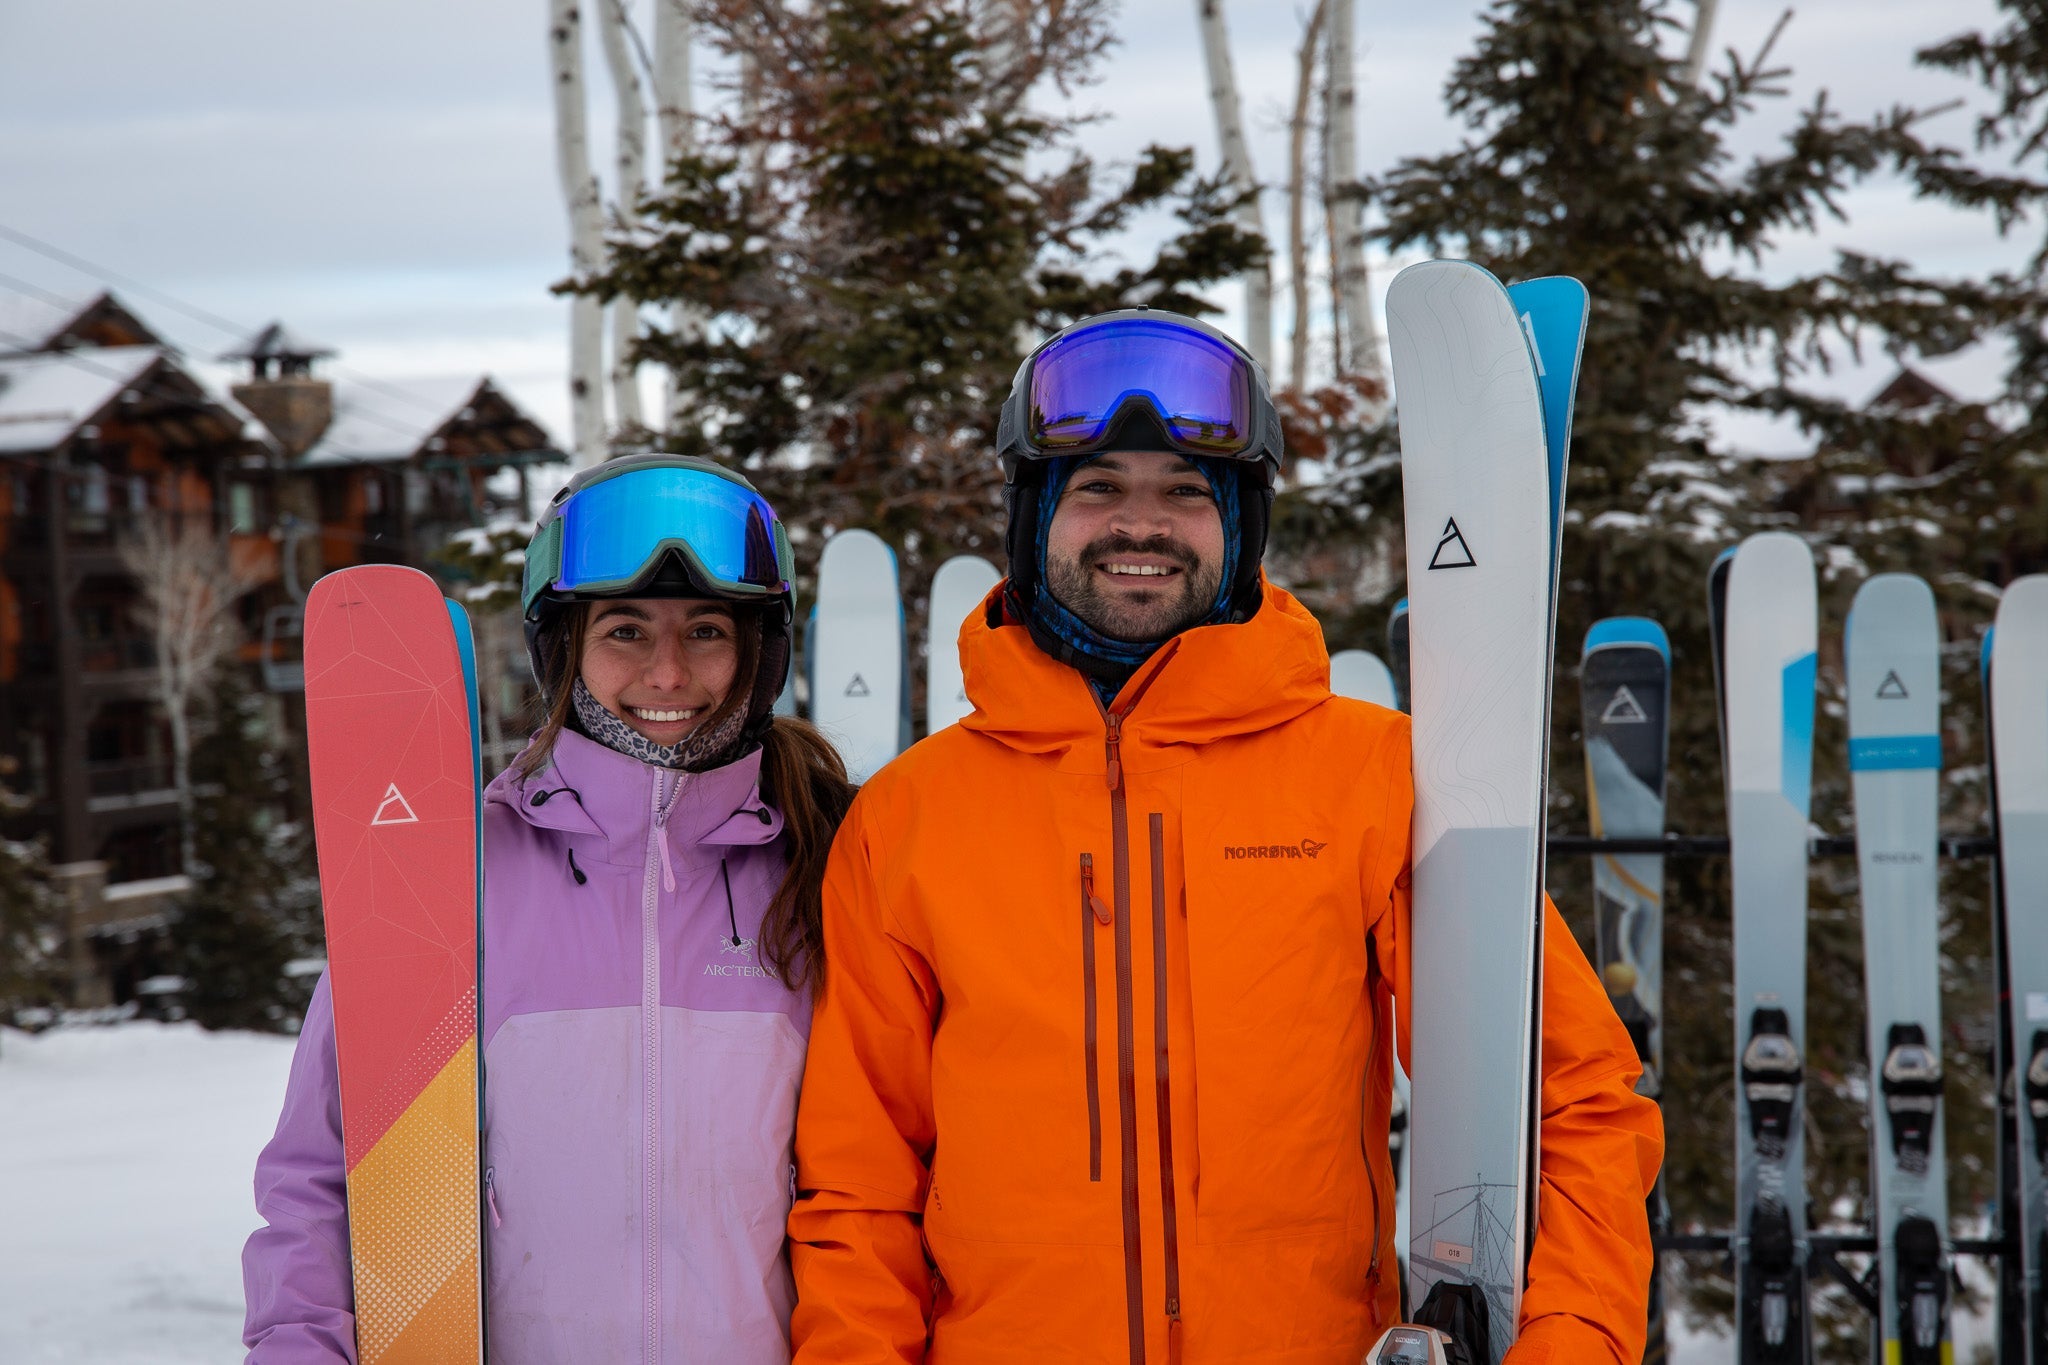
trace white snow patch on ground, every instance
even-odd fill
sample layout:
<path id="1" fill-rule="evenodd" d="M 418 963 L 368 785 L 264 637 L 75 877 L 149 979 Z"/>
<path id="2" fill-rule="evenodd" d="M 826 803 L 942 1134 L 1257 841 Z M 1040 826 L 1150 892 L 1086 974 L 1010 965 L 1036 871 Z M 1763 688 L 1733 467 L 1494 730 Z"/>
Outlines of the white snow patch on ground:
<path id="1" fill-rule="evenodd" d="M 63 1029 L 36 1036 L 0 1029 L 0 1360 L 12 1365 L 218 1365 L 242 1359 L 240 1247 L 258 1223 L 251 1186 L 256 1155 L 275 1129 L 294 1040 L 250 1033 L 208 1033 L 191 1024 L 128 1023 L 116 1027 Z"/>

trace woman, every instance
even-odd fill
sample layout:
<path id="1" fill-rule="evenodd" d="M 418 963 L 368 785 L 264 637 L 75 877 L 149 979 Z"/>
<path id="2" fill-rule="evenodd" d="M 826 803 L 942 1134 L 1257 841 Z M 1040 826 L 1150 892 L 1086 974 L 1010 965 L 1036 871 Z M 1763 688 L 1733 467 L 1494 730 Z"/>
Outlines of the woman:
<path id="1" fill-rule="evenodd" d="M 792 1189 L 791 1140 L 814 986 L 822 971 L 818 892 L 832 836 L 853 794 L 838 756 L 810 726 L 772 712 L 790 667 L 791 565 L 788 541 L 771 507 L 740 477 L 703 460 L 656 455 L 618 459 L 577 475 L 544 515 L 527 553 L 524 599 L 527 640 L 546 715 L 530 746 L 484 795 L 483 1019 L 487 1338 L 493 1363 L 653 1360 L 787 1361 L 792 1292 L 783 1243 Z M 245 1248 L 246 1340 L 253 1365 L 357 1359 L 331 1002 L 324 977 L 311 1000 L 277 1132 L 257 1163 L 257 1202 L 266 1222 Z"/>

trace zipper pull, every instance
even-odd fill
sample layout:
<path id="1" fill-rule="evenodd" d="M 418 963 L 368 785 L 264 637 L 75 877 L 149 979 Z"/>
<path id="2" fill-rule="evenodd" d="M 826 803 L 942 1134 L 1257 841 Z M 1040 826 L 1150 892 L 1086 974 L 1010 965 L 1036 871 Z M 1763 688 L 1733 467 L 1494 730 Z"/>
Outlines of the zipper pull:
<path id="1" fill-rule="evenodd" d="M 1168 1338 L 1168 1346 L 1167 1353 L 1168 1365 L 1181 1365 L 1183 1345 L 1182 1334 L 1182 1323 L 1179 1300 L 1175 1298 L 1169 1298 L 1166 1303 Z"/>
<path id="2" fill-rule="evenodd" d="M 487 1197 L 487 1203 L 493 1227 L 497 1228 L 502 1227 L 502 1221 L 495 1200 L 495 1172 L 493 1167 L 486 1170 L 485 1177 L 485 1186 Z"/>
<path id="3" fill-rule="evenodd" d="M 1081 856 L 1081 875 L 1085 901 L 1099 923 L 1106 926 L 1112 922 L 1112 912 L 1107 904 L 1096 895 L 1094 887 L 1094 870 L 1092 853 L 1083 852 Z"/>
<path id="4" fill-rule="evenodd" d="M 669 844 L 666 834 L 666 822 L 680 794 L 682 784 L 679 778 L 674 794 L 668 797 L 656 814 L 654 822 L 654 834 L 657 844 L 664 892 L 674 894 L 676 887 Z M 665 786 L 666 778 L 657 778 L 658 782 Z"/>
<path id="5" fill-rule="evenodd" d="M 1113 793 L 1122 786 L 1123 778 L 1120 751 L 1122 717 L 1114 711 L 1107 713 L 1106 758 L 1106 784 Z"/>

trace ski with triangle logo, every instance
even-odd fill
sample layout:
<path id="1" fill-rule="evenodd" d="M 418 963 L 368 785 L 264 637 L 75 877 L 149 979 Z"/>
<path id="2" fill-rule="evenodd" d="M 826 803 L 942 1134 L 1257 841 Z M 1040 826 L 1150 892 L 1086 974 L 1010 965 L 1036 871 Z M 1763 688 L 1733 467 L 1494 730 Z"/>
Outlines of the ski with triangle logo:
<path id="1" fill-rule="evenodd" d="M 366 1365 L 423 1365 L 482 1359 L 482 1183 L 479 1165 L 479 760 L 474 664 L 468 618 L 426 575 L 402 566 L 378 565 L 341 570 L 314 584 L 304 615 L 309 766 L 333 1009 L 347 1188 L 357 1354 Z"/>
<path id="2" fill-rule="evenodd" d="M 1594 837 L 1659 839 L 1664 835 L 1669 705 L 1670 651 L 1666 634 L 1657 622 L 1635 616 L 1599 620 L 1587 632 L 1581 655 L 1581 707 L 1591 831 Z M 1661 1101 L 1663 1068 L 1662 998 L 1663 858 L 1658 853 L 1603 854 L 1594 859 L 1596 969 L 1644 1064 L 1638 1091 Z M 1653 1261 L 1645 1361 L 1664 1360 L 1663 1284 L 1660 1267 Z M 1667 1223 L 1661 1180 L 1648 1199 L 1652 1231 L 1661 1232 Z"/>
<path id="3" fill-rule="evenodd" d="M 895 553 L 879 537 L 865 530 L 846 530 L 834 536 L 825 546 L 818 572 L 818 598 L 809 636 L 810 717 L 836 744 L 855 783 L 863 782 L 898 753 L 904 744 L 908 701 L 904 665 L 905 635 Z"/>
<path id="4" fill-rule="evenodd" d="M 1869 579 L 1856 593 L 1845 631 L 1851 773 L 1863 921 L 1868 1041 L 1874 1083 L 1869 1088 L 1872 1181 L 1880 1288 L 1879 1337 L 1891 1365 L 1946 1365 L 1952 1356 L 1947 1325 L 1947 1294 L 1950 1272 L 1943 1135 L 1938 912 L 1938 814 L 1941 756 L 1939 701 L 1940 634 L 1933 594 L 1922 578 L 1885 573 Z"/>
<path id="5" fill-rule="evenodd" d="M 1388 316 L 1401 440 L 1409 570 L 1408 665 L 1415 787 L 1412 938 L 1409 1300 L 1417 1324 L 1446 1335 L 1473 1365 L 1498 1365 L 1514 1340 L 1527 1261 L 1535 1232 L 1545 809 L 1557 554 L 1571 409 L 1588 303 L 1577 281 L 1547 278 L 1509 288 L 1470 262 L 1432 261 L 1405 269 L 1389 288 Z"/>
<path id="6" fill-rule="evenodd" d="M 1807 1365 L 1811 1358 L 1806 1269 L 1807 1242 L 1803 1128 L 1808 827 L 1816 676 L 1817 594 L 1812 554 L 1803 540 L 1786 532 L 1754 535 L 1716 560 L 1709 582 L 1733 876 L 1735 1075 L 1737 1358 L 1741 1365 Z"/>

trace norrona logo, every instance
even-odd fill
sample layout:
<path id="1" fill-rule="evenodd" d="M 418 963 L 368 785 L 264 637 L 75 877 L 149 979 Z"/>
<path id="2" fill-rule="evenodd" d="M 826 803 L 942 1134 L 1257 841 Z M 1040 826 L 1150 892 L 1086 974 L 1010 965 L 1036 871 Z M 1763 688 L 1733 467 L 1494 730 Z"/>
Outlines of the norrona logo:
<path id="1" fill-rule="evenodd" d="M 1288 859 L 1315 858 L 1327 847 L 1327 843 L 1305 838 L 1297 844 L 1274 844 L 1227 846 L 1222 849 L 1225 860 L 1266 859 Z"/>

